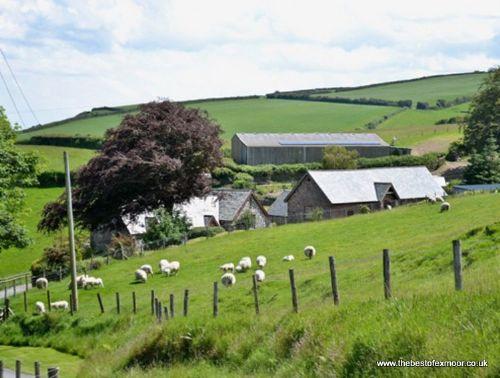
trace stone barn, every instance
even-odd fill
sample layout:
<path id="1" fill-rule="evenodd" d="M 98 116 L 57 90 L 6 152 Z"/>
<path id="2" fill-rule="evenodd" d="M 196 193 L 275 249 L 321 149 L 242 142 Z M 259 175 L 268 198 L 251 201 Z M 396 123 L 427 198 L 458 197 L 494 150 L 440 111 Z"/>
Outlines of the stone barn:
<path id="1" fill-rule="evenodd" d="M 287 196 L 285 200 L 288 212 L 287 217 L 287 222 L 298 222 L 309 219 L 319 214 L 323 219 L 345 217 L 368 210 L 372 211 L 396 206 L 429 198 L 443 197 L 447 194 L 436 181 L 426 167 L 394 167 L 392 168 L 385 168 L 350 170 L 332 170 L 308 171 Z"/>
<path id="2" fill-rule="evenodd" d="M 245 222 L 244 218 L 249 215 L 252 219 L 253 226 L 250 228 L 261 228 L 269 226 L 269 218 L 266 211 L 257 198 L 252 190 L 221 189 L 219 190 L 213 190 L 212 194 L 217 196 L 219 200 L 219 221 L 220 225 L 227 230 L 240 229 L 245 228 Z"/>
<path id="3" fill-rule="evenodd" d="M 330 146 L 341 146 L 351 150 L 356 150 L 361 157 L 380 157 L 392 155 L 403 155 L 411 153 L 411 149 L 390 146 L 376 134 L 364 133 L 324 133 L 302 134 L 276 134 L 262 133 L 258 134 L 238 133 L 233 136 L 231 143 L 232 158 L 236 163 L 249 165 L 268 164 L 306 163 L 322 161 L 324 148 Z"/>

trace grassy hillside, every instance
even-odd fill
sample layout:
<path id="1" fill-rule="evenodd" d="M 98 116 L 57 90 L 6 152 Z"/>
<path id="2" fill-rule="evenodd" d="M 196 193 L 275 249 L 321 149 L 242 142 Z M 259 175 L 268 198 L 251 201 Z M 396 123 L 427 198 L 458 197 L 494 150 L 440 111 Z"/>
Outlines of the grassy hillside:
<path id="1" fill-rule="evenodd" d="M 500 282 L 498 273 L 500 225 L 485 227 L 499 221 L 500 205 L 497 194 L 450 197 L 452 211 L 439 214 L 439 205 L 420 204 L 377 213 L 334 220 L 222 235 L 105 266 L 93 274 L 104 278 L 105 288 L 99 290 L 103 296 L 106 313 L 100 316 L 94 290 L 80 291 L 80 312 L 76 315 L 51 314 L 46 317 L 23 316 L 21 297 L 13 300 L 14 310 L 20 317 L 0 326 L 0 343 L 50 347 L 85 358 L 86 362 L 80 376 L 158 376 L 168 373 L 174 376 L 323 376 L 328 375 L 355 376 L 396 375 L 418 376 L 495 375 L 498 371 L 500 346 L 498 321 Z M 220 315 L 216 320 L 211 317 L 212 283 L 220 278 L 219 265 L 247 255 L 254 259 L 259 253 L 268 256 L 267 279 L 260 287 L 261 316 L 254 315 L 250 273 L 238 274 L 235 288 L 220 290 Z M 490 368 L 471 370 L 437 368 L 377 370 L 375 360 L 403 359 L 472 360 L 488 359 Z M 160 258 L 181 261 L 181 272 L 175 277 L 154 276 L 145 284 L 133 284 L 133 271 L 146 262 L 156 267 Z M 177 317 L 160 326 L 150 317 L 150 289 L 155 289 L 164 305 L 170 293 L 175 293 Z M 464 292 L 458 293 L 453 290 L 451 239 L 463 239 L 464 255 Z M 394 300 L 383 300 L 381 264 L 381 252 L 384 247 L 392 250 L 392 279 Z M 327 255 L 336 256 L 342 306 L 334 309 L 331 299 Z M 288 270 L 291 266 L 295 269 L 300 309 L 299 315 L 291 313 Z M 68 298 L 67 282 L 49 284 L 53 300 Z M 190 314 L 188 318 L 180 317 L 182 292 L 190 288 Z M 302 249 L 312 243 L 318 250 L 317 258 L 309 261 L 303 257 Z M 131 291 L 137 292 L 139 314 L 131 315 Z M 115 292 L 122 294 L 122 316 L 115 315 Z M 45 300 L 45 292 L 35 291 L 28 296 L 31 309 L 35 300 Z M 281 261 L 281 257 L 292 252 L 297 258 L 292 264 Z M 140 367 L 153 370 L 144 372 Z"/>
<path id="2" fill-rule="evenodd" d="M 32 261 L 41 256 L 44 248 L 51 245 L 52 237 L 38 232 L 36 228 L 43 208 L 44 204 L 56 198 L 63 192 L 62 188 L 29 188 L 25 190 L 26 196 L 25 200 L 26 208 L 21 217 L 28 231 L 28 235 L 32 239 L 32 243 L 25 249 L 11 248 L 0 252 L 0 278 L 8 275 L 27 271 L 30 268 Z"/>
<path id="3" fill-rule="evenodd" d="M 357 98 L 375 98 L 389 100 L 396 100 L 411 99 L 415 106 L 417 101 L 423 101 L 433 105 L 439 99 L 451 100 L 463 96 L 472 96 L 477 90 L 482 81 L 486 78 L 487 73 L 473 73 L 461 75 L 450 75 L 419 80 L 376 86 L 345 91 L 332 92 L 325 94 L 321 94 L 321 96 Z"/>
<path id="4" fill-rule="evenodd" d="M 30 152 L 34 152 L 42 158 L 42 170 L 47 171 L 64 171 L 63 151 L 67 151 L 70 159 L 70 169 L 75 170 L 89 161 L 95 154 L 94 150 L 78 148 L 61 147 L 57 146 L 33 145 L 17 145 L 16 147 L 23 151 Z"/>

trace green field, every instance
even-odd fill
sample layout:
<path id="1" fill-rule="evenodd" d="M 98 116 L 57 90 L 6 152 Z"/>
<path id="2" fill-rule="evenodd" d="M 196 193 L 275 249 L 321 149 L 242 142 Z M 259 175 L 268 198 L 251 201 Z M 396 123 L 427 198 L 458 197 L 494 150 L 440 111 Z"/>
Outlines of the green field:
<path id="1" fill-rule="evenodd" d="M 5 345 L 44 346 L 85 358 L 84 369 L 80 370 L 81 377 L 206 376 L 380 376 L 390 374 L 394 376 L 497 376 L 500 352 L 499 327 L 500 274 L 499 225 L 500 202 L 497 193 L 449 197 L 451 211 L 439 213 L 439 204 L 418 204 L 387 211 L 335 220 L 240 232 L 190 242 L 185 246 L 172 248 L 104 266 L 91 274 L 104 278 L 105 289 L 80 291 L 80 311 L 75 315 L 53 313 L 47 316 L 24 315 L 22 297 L 13 298 L 13 310 L 20 316 L 0 326 L 0 343 Z M 212 284 L 220 278 L 219 265 L 248 255 L 254 259 L 259 253 L 267 256 L 266 281 L 260 284 L 259 292 L 261 315 L 255 317 L 250 272 L 238 274 L 236 285 L 231 289 L 220 288 L 219 318 L 212 318 Z M 375 360 L 398 359 L 489 360 L 489 369 L 428 368 L 383 370 L 376 369 Z M 181 270 L 176 277 L 166 277 L 156 274 L 145 284 L 134 284 L 133 271 L 146 262 L 156 268 L 160 258 L 181 261 Z M 176 297 L 176 317 L 159 326 L 150 314 L 150 289 L 154 289 L 165 306 L 170 292 Z M 459 293 L 453 290 L 451 239 L 463 239 L 464 291 Z M 393 300 L 383 300 L 381 251 L 384 247 L 391 249 Z M 329 254 L 336 257 L 341 303 L 337 309 L 332 305 L 328 260 Z M 299 299 L 299 314 L 292 314 L 288 273 L 290 267 L 294 267 Z M 60 283 L 51 282 L 50 287 L 52 300 L 68 299 L 67 280 Z M 181 317 L 183 289 L 190 289 L 189 317 Z M 313 260 L 306 260 L 301 251 L 309 243 L 316 247 L 318 254 Z M 33 291 L 28 294 L 30 310 L 36 300 L 46 301 L 45 291 Z M 138 315 L 131 315 L 131 291 L 138 295 Z M 96 297 L 98 290 L 104 298 L 105 313 L 100 315 Z M 115 292 L 121 293 L 121 315 L 116 315 Z M 281 257 L 291 253 L 297 258 L 293 263 L 282 262 Z"/>
<path id="2" fill-rule="evenodd" d="M 0 278 L 9 275 L 28 271 L 33 261 L 41 256 L 44 248 L 52 244 L 52 236 L 37 232 L 37 226 L 43 206 L 48 202 L 54 200 L 63 192 L 63 188 L 29 188 L 25 190 L 26 196 L 25 200 L 26 208 L 21 216 L 21 218 L 28 231 L 28 235 L 32 239 L 32 243 L 25 249 L 11 248 L 0 252 Z"/>
<path id="3" fill-rule="evenodd" d="M 450 75 L 413 81 L 383 85 L 346 91 L 333 92 L 326 94 L 318 94 L 318 96 L 343 97 L 354 98 L 375 98 L 387 100 L 398 100 L 411 99 L 416 107 L 416 102 L 421 101 L 427 102 L 433 106 L 438 99 L 452 100 L 458 97 L 474 95 L 481 83 L 486 77 L 487 73 L 472 73 L 474 74 L 454 75 Z"/>
<path id="4" fill-rule="evenodd" d="M 70 159 L 70 169 L 75 170 L 89 161 L 95 154 L 94 150 L 78 148 L 61 147 L 57 146 L 33 145 L 16 145 L 17 148 L 26 152 L 34 152 L 42 158 L 41 164 L 42 166 L 42 171 L 64 171 L 63 151 L 67 151 Z"/>

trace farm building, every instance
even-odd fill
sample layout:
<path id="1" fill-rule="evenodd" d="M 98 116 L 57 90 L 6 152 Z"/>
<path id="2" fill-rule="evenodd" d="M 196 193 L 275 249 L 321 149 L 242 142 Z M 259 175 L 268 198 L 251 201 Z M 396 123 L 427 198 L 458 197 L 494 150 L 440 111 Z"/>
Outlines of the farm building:
<path id="1" fill-rule="evenodd" d="M 291 191 L 289 190 L 284 190 L 275 200 L 269 208 L 268 212 L 271 222 L 278 224 L 283 224 L 287 223 L 287 219 L 288 209 L 287 202 L 286 204 L 285 199 Z"/>
<path id="2" fill-rule="evenodd" d="M 204 197 L 196 197 L 185 203 L 174 206 L 174 209 L 184 215 L 189 221 L 192 227 L 208 227 L 219 226 L 219 200 L 217 196 L 213 195 L 208 195 Z"/>
<path id="3" fill-rule="evenodd" d="M 267 227 L 269 224 L 269 219 L 268 214 L 256 197 L 252 190 L 219 189 L 211 192 L 219 198 L 219 222 L 222 227 L 229 230 L 234 229 L 240 229 L 246 227 L 245 223 L 250 217 L 252 225 L 252 228 L 258 228 Z"/>
<path id="4" fill-rule="evenodd" d="M 236 163 L 249 165 L 270 164 L 305 163 L 322 161 L 324 148 L 330 146 L 341 146 L 351 150 L 356 150 L 361 157 L 379 157 L 397 154 L 397 155 L 410 154 L 411 149 L 390 146 L 377 135 L 368 133 L 323 133 L 301 134 L 276 134 L 262 133 L 258 134 L 244 133 L 236 133 L 231 140 L 232 158 Z"/>
<path id="5" fill-rule="evenodd" d="M 376 210 L 385 208 L 389 205 L 392 207 L 429 198 L 443 197 L 447 194 L 436 181 L 426 167 L 395 167 L 371 169 L 308 171 L 285 199 L 288 211 L 288 222 L 297 222 L 308 219 L 314 214 L 320 213 L 323 218 L 335 218 L 349 216 L 367 210 Z"/>
<path id="6" fill-rule="evenodd" d="M 459 194 L 457 193 L 472 192 L 479 192 L 500 191 L 500 183 L 496 183 L 492 184 L 487 184 L 465 185 L 457 185 L 453 187 L 453 192 Z"/>

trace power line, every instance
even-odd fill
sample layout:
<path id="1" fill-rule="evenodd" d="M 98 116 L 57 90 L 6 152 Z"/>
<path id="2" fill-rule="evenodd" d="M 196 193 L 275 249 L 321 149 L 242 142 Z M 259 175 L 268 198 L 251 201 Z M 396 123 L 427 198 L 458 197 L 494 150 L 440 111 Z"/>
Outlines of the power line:
<path id="1" fill-rule="evenodd" d="M 19 83 L 9 63 L 5 54 L 1 48 L 0 52 L 16 84 L 21 94 L 31 113 L 34 119 L 39 126 L 41 124 L 40 123 L 33 110 Z"/>
<path id="2" fill-rule="evenodd" d="M 15 110 L 22 124 L 23 128 L 25 128 L 26 127 L 23 119 L 14 99 L 11 92 L 10 91 L 6 81 L 0 69 L 0 76 L 6 88 L 8 94 L 13 104 Z"/>

